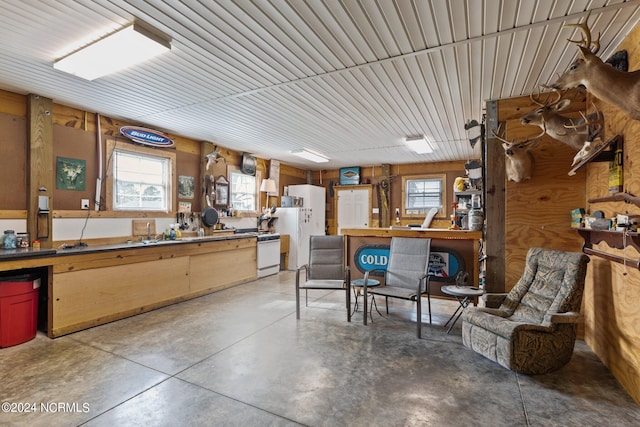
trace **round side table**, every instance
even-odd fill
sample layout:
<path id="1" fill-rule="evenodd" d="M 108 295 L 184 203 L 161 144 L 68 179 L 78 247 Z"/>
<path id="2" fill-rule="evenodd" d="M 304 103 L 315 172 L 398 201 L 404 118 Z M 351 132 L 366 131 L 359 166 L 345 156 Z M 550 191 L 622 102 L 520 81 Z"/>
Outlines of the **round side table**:
<path id="1" fill-rule="evenodd" d="M 441 289 L 443 293 L 453 296 L 458 300 L 459 304 L 454 313 L 444 325 L 445 328 L 451 321 L 447 334 L 449 333 L 462 314 L 464 310 L 474 299 L 483 295 L 485 291 L 476 287 L 468 286 L 447 285 L 442 287 Z"/>
<path id="2" fill-rule="evenodd" d="M 364 279 L 362 278 L 360 279 L 356 279 L 351 281 L 351 285 L 353 289 L 354 293 L 355 299 L 354 309 L 352 314 L 358 310 L 358 297 L 360 293 L 360 289 L 364 288 Z M 380 281 L 378 280 L 369 278 L 367 281 L 367 288 L 380 286 Z M 373 304 L 375 300 L 372 300 Z M 377 303 L 376 308 L 377 310 Z"/>

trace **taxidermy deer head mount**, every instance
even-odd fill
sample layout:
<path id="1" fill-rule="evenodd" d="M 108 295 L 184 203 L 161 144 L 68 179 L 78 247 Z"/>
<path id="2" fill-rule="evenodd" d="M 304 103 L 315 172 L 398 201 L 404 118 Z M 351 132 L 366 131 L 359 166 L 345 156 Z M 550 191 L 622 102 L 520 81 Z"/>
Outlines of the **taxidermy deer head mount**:
<path id="1" fill-rule="evenodd" d="M 533 173 L 534 161 L 533 155 L 529 151 L 539 140 L 546 132 L 543 122 L 543 129 L 541 133 L 535 136 L 520 142 L 513 141 L 509 141 L 499 136 L 496 132 L 492 130 L 493 135 L 502 142 L 503 149 L 505 150 L 506 160 L 506 171 L 508 180 L 518 183 L 532 178 Z"/>
<path id="2" fill-rule="evenodd" d="M 537 93 L 531 92 L 530 97 L 531 101 L 540 107 L 532 111 L 520 119 L 521 123 L 525 125 L 533 125 L 538 126 L 542 129 L 546 129 L 546 133 L 552 138 L 566 144 L 574 150 L 578 151 L 583 147 L 585 140 L 584 136 L 587 132 L 587 122 L 584 115 L 580 118 L 571 118 L 560 115 L 559 112 L 567 108 L 571 102 L 569 99 L 562 99 L 562 94 L 556 89 L 541 85 L 542 88 L 552 89 L 543 96 L 539 89 Z M 588 120 L 594 121 L 602 118 L 601 114 L 593 113 L 587 116 Z"/>
<path id="3" fill-rule="evenodd" d="M 581 29 L 582 37 L 580 41 L 568 40 L 577 45 L 579 50 L 579 57 L 571 65 L 569 69 L 550 86 L 557 89 L 568 89 L 582 85 L 596 97 L 619 108 L 634 120 L 640 120 L 640 71 L 629 72 L 621 71 L 605 63 L 596 56 L 600 46 L 598 39 L 593 42 L 588 24 L 589 13 L 583 23 L 566 25 L 564 26 Z"/>

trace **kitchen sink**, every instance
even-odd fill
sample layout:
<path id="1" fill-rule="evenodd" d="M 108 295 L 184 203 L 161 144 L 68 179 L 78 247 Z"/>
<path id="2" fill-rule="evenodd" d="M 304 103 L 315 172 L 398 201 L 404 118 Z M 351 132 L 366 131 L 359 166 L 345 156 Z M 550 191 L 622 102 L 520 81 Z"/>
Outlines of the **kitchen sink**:
<path id="1" fill-rule="evenodd" d="M 155 239 L 148 240 L 146 239 L 141 241 L 136 242 L 134 241 L 130 243 L 133 245 L 153 245 L 171 243 L 176 241 L 167 240 Z"/>

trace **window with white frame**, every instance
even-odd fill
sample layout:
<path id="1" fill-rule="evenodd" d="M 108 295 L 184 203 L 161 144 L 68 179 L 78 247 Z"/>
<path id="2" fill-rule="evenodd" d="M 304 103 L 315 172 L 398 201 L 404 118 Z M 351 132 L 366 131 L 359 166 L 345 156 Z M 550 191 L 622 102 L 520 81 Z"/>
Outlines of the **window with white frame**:
<path id="1" fill-rule="evenodd" d="M 445 191 L 446 179 L 446 175 L 426 175 L 422 176 L 409 176 L 403 177 L 403 216 L 424 216 L 430 209 L 435 207 L 439 209 L 438 215 L 442 215 L 444 211 L 444 202 L 446 199 Z"/>
<path id="2" fill-rule="evenodd" d="M 256 176 L 244 174 L 239 170 L 230 170 L 230 197 L 229 204 L 234 210 L 243 211 L 249 211 L 253 212 L 257 211 L 256 205 L 257 195 L 257 180 Z"/>
<path id="3" fill-rule="evenodd" d="M 156 211 L 166 212 L 170 211 L 171 195 L 171 186 L 170 182 L 171 172 L 171 160 L 165 156 L 156 156 L 135 151 L 124 150 L 116 148 L 113 152 L 112 162 L 113 166 L 113 196 L 112 203 L 115 210 Z"/>

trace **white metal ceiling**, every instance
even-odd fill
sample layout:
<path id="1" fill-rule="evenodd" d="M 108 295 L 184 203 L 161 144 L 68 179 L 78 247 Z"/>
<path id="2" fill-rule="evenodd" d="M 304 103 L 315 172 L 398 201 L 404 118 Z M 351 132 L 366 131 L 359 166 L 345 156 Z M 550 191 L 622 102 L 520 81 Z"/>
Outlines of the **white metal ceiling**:
<path id="1" fill-rule="evenodd" d="M 482 117 L 485 100 L 527 95 L 538 83 L 548 83 L 574 60 L 577 49 L 565 39 L 579 37 L 561 25 L 578 22 L 591 10 L 590 25 L 594 34 L 601 32 L 600 56 L 607 59 L 640 19 L 639 0 L 251 0 L 126 1 L 122 0 L 0 0 L 0 88 L 21 93 L 36 93 L 64 104 L 240 151 L 310 169 L 480 158 L 479 145 L 473 150 L 465 137 L 464 122 Z M 172 51 L 140 66 L 89 82 L 51 68 L 54 60 L 137 19 L 146 22 L 172 39 Z M 425 134 L 435 139 L 435 153 L 418 155 L 404 147 L 403 137 Z M 330 157 L 329 164 L 315 165 L 290 155 L 291 150 L 308 148 Z"/>

